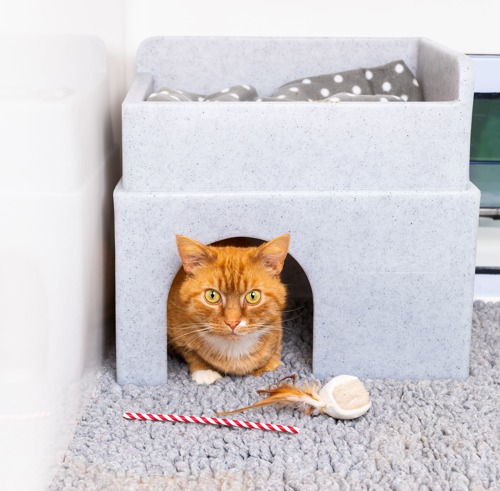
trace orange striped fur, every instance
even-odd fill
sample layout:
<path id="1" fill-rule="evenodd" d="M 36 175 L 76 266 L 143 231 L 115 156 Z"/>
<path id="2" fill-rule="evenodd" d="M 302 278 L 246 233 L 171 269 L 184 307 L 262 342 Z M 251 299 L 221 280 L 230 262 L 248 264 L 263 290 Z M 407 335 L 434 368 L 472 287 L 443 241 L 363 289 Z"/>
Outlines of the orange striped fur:
<path id="1" fill-rule="evenodd" d="M 283 235 L 258 247 L 206 246 L 186 237 L 177 236 L 177 244 L 183 267 L 176 276 L 171 287 L 167 303 L 167 331 L 169 348 L 183 357 L 186 361 L 192 374 L 198 371 L 211 370 L 217 374 L 256 375 L 276 369 L 280 364 L 282 344 L 282 314 L 286 300 L 286 287 L 282 283 L 279 276 L 288 251 L 289 235 Z M 217 304 L 211 304 L 205 297 L 206 290 L 214 290 L 222 296 Z M 251 290 L 258 290 L 262 296 L 257 304 L 250 304 L 245 297 Z"/>

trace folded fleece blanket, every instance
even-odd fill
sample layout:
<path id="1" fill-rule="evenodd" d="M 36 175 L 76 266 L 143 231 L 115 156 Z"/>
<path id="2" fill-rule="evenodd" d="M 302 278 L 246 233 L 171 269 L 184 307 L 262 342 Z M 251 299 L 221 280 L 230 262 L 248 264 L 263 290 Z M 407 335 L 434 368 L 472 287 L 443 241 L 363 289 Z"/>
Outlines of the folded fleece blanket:
<path id="1" fill-rule="evenodd" d="M 147 101 L 208 101 L 212 102 L 223 101 L 319 101 L 323 102 L 368 101 L 389 102 L 404 101 L 423 101 L 422 92 L 417 80 L 411 71 L 402 60 L 397 60 L 385 65 L 371 68 L 363 68 L 324 75 L 308 77 L 292 81 L 278 88 L 272 95 L 267 97 L 259 96 L 255 88 L 248 85 L 237 85 L 209 95 L 203 95 L 176 89 L 164 88 L 150 95 Z"/>

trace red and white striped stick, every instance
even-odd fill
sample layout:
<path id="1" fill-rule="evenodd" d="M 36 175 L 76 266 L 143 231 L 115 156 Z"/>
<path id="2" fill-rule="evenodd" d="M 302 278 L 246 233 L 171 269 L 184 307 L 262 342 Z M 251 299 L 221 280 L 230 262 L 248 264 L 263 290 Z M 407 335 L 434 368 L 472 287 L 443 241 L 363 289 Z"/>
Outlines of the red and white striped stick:
<path id="1" fill-rule="evenodd" d="M 286 426 L 275 424 L 271 424 L 228 419 L 222 418 L 215 418 L 191 416 L 186 416 L 171 414 L 165 415 L 161 414 L 141 413 L 135 413 L 127 412 L 123 414 L 123 418 L 131 420 L 158 421 L 182 422 L 187 423 L 196 423 L 216 425 L 220 425 L 253 429 L 257 429 L 295 434 L 299 433 L 299 429 L 293 426 Z"/>

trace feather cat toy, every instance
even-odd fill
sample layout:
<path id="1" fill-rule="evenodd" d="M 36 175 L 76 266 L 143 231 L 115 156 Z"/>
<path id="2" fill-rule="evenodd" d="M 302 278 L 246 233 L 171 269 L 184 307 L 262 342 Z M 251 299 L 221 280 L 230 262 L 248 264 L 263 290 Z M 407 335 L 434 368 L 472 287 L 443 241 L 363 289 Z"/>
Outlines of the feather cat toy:
<path id="1" fill-rule="evenodd" d="M 296 376 L 292 375 L 279 380 L 276 386 L 257 391 L 258 394 L 268 394 L 266 398 L 250 406 L 230 411 L 215 413 L 219 415 L 227 415 L 271 404 L 291 405 L 304 411 L 306 415 L 316 414 L 326 414 L 337 419 L 355 419 L 365 414 L 371 408 L 371 401 L 370 396 L 363 384 L 357 377 L 346 375 L 341 375 L 334 378 L 321 389 L 318 383 L 309 383 L 300 388 L 295 385 Z M 284 382 L 288 379 L 292 379 L 292 383 Z"/>

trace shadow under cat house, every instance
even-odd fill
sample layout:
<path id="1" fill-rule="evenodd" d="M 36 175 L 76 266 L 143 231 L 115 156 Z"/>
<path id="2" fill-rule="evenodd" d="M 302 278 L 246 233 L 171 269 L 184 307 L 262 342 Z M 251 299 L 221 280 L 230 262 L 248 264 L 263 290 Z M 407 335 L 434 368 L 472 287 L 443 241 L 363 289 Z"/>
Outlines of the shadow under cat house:
<path id="1" fill-rule="evenodd" d="M 163 38 L 147 39 L 138 50 L 136 78 L 123 104 L 123 178 L 115 190 L 117 322 L 117 376 L 120 384 L 157 385 L 167 384 L 166 301 L 172 281 L 181 266 L 175 239 L 177 233 L 208 245 L 232 237 L 252 237 L 268 241 L 282 233 L 290 233 L 290 253 L 309 282 L 314 305 L 312 356 L 312 371 L 318 379 L 348 373 L 367 378 L 464 378 L 468 375 L 479 191 L 469 182 L 468 169 L 473 80 L 469 58 L 425 39 L 249 38 Z M 147 97 L 165 85 L 205 95 L 244 81 L 265 95 L 288 80 L 386 63 L 401 58 L 415 74 L 424 96 L 424 102 L 373 103 L 369 102 L 151 102 Z"/>

